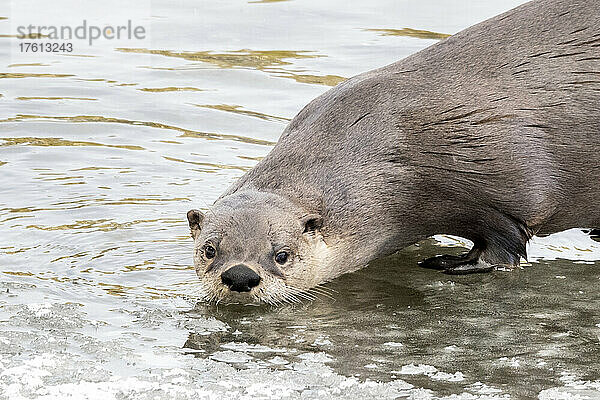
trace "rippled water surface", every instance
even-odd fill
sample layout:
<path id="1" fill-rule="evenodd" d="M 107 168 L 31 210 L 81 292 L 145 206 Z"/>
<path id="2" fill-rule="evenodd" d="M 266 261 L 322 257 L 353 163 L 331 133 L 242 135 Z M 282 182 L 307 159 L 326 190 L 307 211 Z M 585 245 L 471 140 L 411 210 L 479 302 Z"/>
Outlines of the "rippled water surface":
<path id="1" fill-rule="evenodd" d="M 191 264 L 191 245 L 184 212 L 193 207 L 206 209 L 228 185 L 268 153 L 288 121 L 311 99 L 352 75 L 398 60 L 464 28 L 517 5 L 520 1 L 268 1 L 156 1 L 127 5 L 110 2 L 3 2 L 0 14 L 0 398 L 70 398 L 193 399 L 204 398 L 414 398 L 491 399 L 518 398 L 600 398 L 600 245 L 578 229 L 533 241 L 529 267 L 511 272 L 452 277 L 415 267 L 418 260 L 444 251 L 459 252 L 465 244 L 456 238 L 437 237 L 328 284 L 331 295 L 309 303 L 281 308 L 195 305 L 199 287 Z M 78 25 L 86 17 L 91 24 L 120 24 L 130 18 L 147 29 L 144 40 L 76 42 L 73 54 L 24 54 L 19 51 L 15 28 L 22 23 Z"/>

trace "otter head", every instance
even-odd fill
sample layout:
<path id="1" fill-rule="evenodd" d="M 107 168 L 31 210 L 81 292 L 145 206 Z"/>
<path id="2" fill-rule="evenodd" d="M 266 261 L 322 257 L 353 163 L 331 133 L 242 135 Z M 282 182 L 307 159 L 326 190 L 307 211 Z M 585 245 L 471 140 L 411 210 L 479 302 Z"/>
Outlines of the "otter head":
<path id="1" fill-rule="evenodd" d="M 285 302 L 294 302 L 313 297 L 309 290 L 330 277 L 323 276 L 322 263 L 327 261 L 329 249 L 323 238 L 321 231 L 323 221 L 320 215 L 308 212 L 287 199 L 275 194 L 256 191 L 246 191 L 229 195 L 221 199 L 205 214 L 197 210 L 190 210 L 187 215 L 194 243 L 194 261 L 196 272 L 201 281 L 203 299 L 210 302 L 262 302 L 276 305 Z"/>

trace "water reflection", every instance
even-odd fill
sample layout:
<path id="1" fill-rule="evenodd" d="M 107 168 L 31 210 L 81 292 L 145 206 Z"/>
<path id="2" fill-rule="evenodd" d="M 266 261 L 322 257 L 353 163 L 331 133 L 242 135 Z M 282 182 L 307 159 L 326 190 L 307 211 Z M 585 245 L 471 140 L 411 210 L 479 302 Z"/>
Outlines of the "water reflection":
<path id="1" fill-rule="evenodd" d="M 116 50 L 132 53 L 159 55 L 180 58 L 190 61 L 196 61 L 213 65 L 217 67 L 226 69 L 235 68 L 255 69 L 283 78 L 293 79 L 300 83 L 334 86 L 347 79 L 337 75 L 302 74 L 303 70 L 292 70 L 281 67 L 293 64 L 289 59 L 307 59 L 325 57 L 310 51 L 292 51 L 278 50 L 260 51 L 244 49 L 225 53 L 215 53 L 210 51 L 192 52 L 178 52 L 167 50 L 155 50 L 140 48 L 120 48 Z M 152 69 L 175 70 L 193 69 L 197 67 L 188 65 L 177 67 L 146 67 Z"/>
<path id="2" fill-rule="evenodd" d="M 3 142 L 0 146 L 14 146 L 18 145 L 39 146 L 99 146 L 117 148 L 132 150 L 145 150 L 141 146 L 125 145 L 113 145 L 90 142 L 72 141 L 59 138 L 47 138 L 25 137 L 21 137 L 19 138 L 0 138 Z"/>
<path id="3" fill-rule="evenodd" d="M 222 104 L 214 105 L 207 104 L 203 105 L 195 105 L 198 107 L 213 109 L 243 115 L 254 117 L 269 121 L 276 121 L 287 122 L 291 120 L 288 118 L 280 117 L 253 111 L 243 109 L 241 105 L 232 105 Z"/>
<path id="4" fill-rule="evenodd" d="M 278 3 L 288 1 L 292 1 L 290 0 L 257 0 L 255 1 L 249 1 L 248 3 L 252 4 L 259 3 Z"/>
<path id="5" fill-rule="evenodd" d="M 29 78 L 65 78 L 72 77 L 75 75 L 69 74 L 59 74 L 39 73 L 0 73 L 0 79 Z"/>
<path id="6" fill-rule="evenodd" d="M 403 28 L 401 29 L 365 29 L 365 31 L 375 32 L 383 36 L 402 36 L 418 38 L 423 39 L 430 39 L 441 40 L 451 36 L 450 34 L 440 33 L 417 29 L 407 28 Z"/>
<path id="7" fill-rule="evenodd" d="M 49 66 L 49 64 L 39 63 L 22 63 L 20 64 L 10 64 L 9 63 L 8 68 L 19 67 L 39 66 Z"/>
<path id="8" fill-rule="evenodd" d="M 340 83 L 348 79 L 337 75 L 320 75 L 302 74 L 294 73 L 289 71 L 273 69 L 269 71 L 272 72 L 278 77 L 294 79 L 296 82 L 310 84 L 316 84 L 330 86 L 335 86 Z"/>
<path id="9" fill-rule="evenodd" d="M 138 90 L 148 92 L 164 92 L 183 91 L 201 91 L 204 89 L 200 89 L 192 87 L 166 87 L 164 88 L 140 88 L 136 90 Z M 123 85 L 127 85 L 125 84 L 120 84 Z"/>
<path id="10" fill-rule="evenodd" d="M 264 70 L 271 66 L 289 65 L 292 63 L 287 59 L 298 59 L 323 57 L 323 55 L 315 54 L 310 51 L 300 51 L 270 50 L 264 51 L 245 49 L 222 53 L 217 53 L 210 51 L 184 52 L 139 48 L 119 48 L 115 49 L 122 52 L 159 55 L 180 58 L 191 61 L 197 61 L 207 63 L 222 68 L 248 68 L 260 70 Z"/>
<path id="11" fill-rule="evenodd" d="M 62 121 L 76 123 L 111 123 L 144 126 L 161 129 L 178 131 L 183 133 L 180 137 L 192 137 L 210 139 L 234 140 L 246 143 L 271 146 L 276 143 L 273 142 L 235 135 L 203 132 L 186 129 L 175 126 L 154 122 L 146 121 L 139 121 L 108 117 L 87 115 L 67 116 L 58 116 L 24 115 L 20 114 L 15 117 L 0 120 L 0 123 L 20 122 L 35 119 L 41 119 Z M 142 150 L 143 148 L 139 146 L 115 146 L 105 145 L 88 142 L 77 142 L 60 139 L 46 138 L 8 138 L 3 140 L 10 145 L 33 142 L 36 145 L 56 146 L 57 145 L 93 145 L 113 147 L 120 147 L 132 150 Z"/>
<path id="12" fill-rule="evenodd" d="M 96 101 L 99 100 L 95 98 L 75 97 L 45 97 L 37 96 L 39 97 L 31 96 L 21 96 L 14 98 L 17 100 L 29 101 L 32 100 L 73 100 L 92 101 Z"/>

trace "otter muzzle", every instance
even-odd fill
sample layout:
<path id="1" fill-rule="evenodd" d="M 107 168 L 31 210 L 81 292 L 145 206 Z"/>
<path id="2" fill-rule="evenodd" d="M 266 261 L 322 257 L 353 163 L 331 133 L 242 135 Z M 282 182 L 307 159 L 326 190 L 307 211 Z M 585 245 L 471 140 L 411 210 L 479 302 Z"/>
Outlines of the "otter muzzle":
<path id="1" fill-rule="evenodd" d="M 230 290 L 240 292 L 248 292 L 259 284 L 261 279 L 259 275 L 247 266 L 239 264 L 228 269 L 221 274 L 221 280 L 224 285 L 228 286 Z"/>

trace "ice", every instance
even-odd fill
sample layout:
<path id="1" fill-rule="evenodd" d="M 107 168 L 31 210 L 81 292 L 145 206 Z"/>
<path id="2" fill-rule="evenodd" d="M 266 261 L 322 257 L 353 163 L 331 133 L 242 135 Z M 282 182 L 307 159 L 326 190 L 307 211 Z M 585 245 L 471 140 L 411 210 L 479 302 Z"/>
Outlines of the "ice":
<path id="1" fill-rule="evenodd" d="M 421 364 L 418 365 L 412 364 L 402 366 L 401 371 L 395 371 L 394 373 L 405 375 L 431 374 L 437 373 L 437 369 L 434 366 Z"/>
<path id="2" fill-rule="evenodd" d="M 580 229 L 572 229 L 543 237 L 534 236 L 527 244 L 528 261 L 536 261 L 541 259 L 548 260 L 554 260 L 558 258 L 579 261 L 577 262 L 586 261 L 591 262 L 600 260 L 600 244 L 592 239 L 589 234 Z M 473 245 L 471 241 L 459 237 L 448 235 L 437 235 L 433 237 L 441 246 L 470 248 Z"/>
<path id="3" fill-rule="evenodd" d="M 323 352 L 318 352 L 320 353 L 305 353 L 298 355 L 298 358 L 308 361 L 310 361 L 318 363 L 325 363 L 333 361 L 332 357 Z"/>
<path id="4" fill-rule="evenodd" d="M 229 351 L 222 351 L 214 353 L 210 357 L 212 360 L 225 362 L 230 363 L 246 363 L 253 359 L 253 357 L 247 354 L 242 352 L 233 351 L 227 350 Z"/>
<path id="5" fill-rule="evenodd" d="M 346 375 L 333 368 L 338 358 L 324 352 L 308 351 L 313 347 L 306 342 L 304 350 L 279 346 L 234 341 L 236 329 L 217 319 L 133 302 L 122 308 L 111 308 L 116 314 L 107 319 L 108 310 L 96 309 L 94 315 L 88 315 L 90 307 L 55 301 L 7 305 L 1 308 L 6 327 L 0 336 L 0 398 L 23 400 L 34 399 L 146 400 L 159 398 L 180 399 L 336 399 L 358 398 L 379 400 L 401 398 L 414 399 L 479 400 L 508 399 L 508 395 L 495 387 L 480 382 L 466 386 L 467 376 L 461 372 L 445 372 L 429 364 L 419 363 L 407 364 L 394 373 L 410 379 L 419 375 L 426 377 L 433 384 L 454 385 L 453 393 L 441 397 L 429 386 L 420 387 L 401 379 L 383 382 Z M 547 388 L 538 394 L 541 400 L 597 398 L 600 393 L 600 382 L 580 381 L 575 374 L 564 372 L 561 376 L 562 387 Z M 218 343 L 214 350 L 197 349 L 195 356 L 183 354 L 190 350 L 180 348 L 191 331 Z M 371 363 L 360 365 L 371 373 L 391 373 L 386 368 L 388 361 L 376 356 Z M 396 348 L 406 348 L 401 342 L 381 340 L 377 348 L 389 351 Z M 516 367 L 518 360 L 501 357 L 498 362 Z M 333 337 L 321 335 L 314 340 L 335 342 Z M 444 348 L 450 353 L 460 349 L 455 345 Z"/>
<path id="6" fill-rule="evenodd" d="M 585 384 L 578 387 L 561 387 L 542 390 L 539 394 L 538 399 L 541 400 L 593 400 L 600 399 L 600 389 L 592 385 L 585 385 Z"/>
<path id="7" fill-rule="evenodd" d="M 539 259 L 554 260 L 559 258 L 580 261 L 595 261 L 600 260 L 600 243 L 595 241 L 585 232 L 579 229 L 571 229 L 566 231 L 543 237 L 533 237 L 528 244 L 528 252 L 530 261 L 535 261 Z"/>
<path id="8" fill-rule="evenodd" d="M 314 346 L 331 346 L 333 343 L 327 337 L 323 336 L 318 336 L 314 341 L 312 344 Z"/>
<path id="9" fill-rule="evenodd" d="M 444 351 L 450 352 L 454 352 L 461 351 L 461 350 L 458 346 L 454 345 L 452 345 L 444 347 Z"/>
<path id="10" fill-rule="evenodd" d="M 230 342 L 221 345 L 222 348 L 236 351 L 241 352 L 269 353 L 287 353 L 291 351 L 284 349 L 277 349 L 257 344 L 249 344 L 245 342 Z"/>
<path id="11" fill-rule="evenodd" d="M 268 360 L 271 364 L 278 365 L 284 365 L 289 364 L 289 361 L 279 356 L 277 356 Z"/>
<path id="12" fill-rule="evenodd" d="M 448 373 L 439 371 L 434 374 L 430 375 L 430 378 L 434 380 L 444 381 L 451 382 L 460 382 L 464 380 L 464 375 L 460 372 L 456 372 L 453 374 Z"/>
<path id="13" fill-rule="evenodd" d="M 227 332 L 230 328 L 227 324 L 212 317 L 196 316 L 192 318 L 179 319 L 178 323 L 178 327 L 191 331 L 198 334 L 204 335 L 208 335 L 212 333 L 219 332 Z"/>
<path id="14" fill-rule="evenodd" d="M 395 348 L 399 348 L 405 346 L 401 343 L 397 342 L 388 342 L 384 343 L 384 346 Z"/>
<path id="15" fill-rule="evenodd" d="M 502 357 L 497 360 L 498 364 L 501 364 L 509 366 L 513 368 L 517 368 L 521 366 L 521 362 L 518 358 L 514 357 L 509 358 L 507 357 Z"/>

